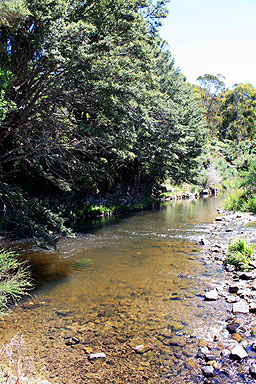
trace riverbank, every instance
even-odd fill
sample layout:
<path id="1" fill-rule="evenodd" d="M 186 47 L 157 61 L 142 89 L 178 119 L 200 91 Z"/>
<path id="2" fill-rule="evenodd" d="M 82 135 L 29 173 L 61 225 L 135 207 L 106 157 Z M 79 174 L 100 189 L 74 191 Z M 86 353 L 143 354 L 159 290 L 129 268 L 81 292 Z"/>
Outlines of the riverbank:
<path id="1" fill-rule="evenodd" d="M 237 272 L 234 266 L 227 265 L 225 268 L 225 281 L 213 282 L 211 286 L 207 287 L 207 291 L 205 295 L 205 300 L 211 301 L 224 300 L 230 305 L 225 318 L 219 319 L 222 324 L 221 330 L 217 334 L 212 334 L 210 340 L 200 340 L 197 359 L 207 383 L 230 382 L 227 380 L 242 380 L 247 383 L 255 382 L 256 376 L 256 345 L 255 341 L 256 329 L 256 272 L 255 268 L 248 272 Z M 255 226 L 249 226 L 247 225 L 256 221 L 256 217 L 248 213 L 230 213 L 219 209 L 212 230 L 203 238 L 198 241 L 202 246 L 201 254 L 206 263 L 215 263 L 222 267 L 225 260 L 229 242 L 233 239 L 238 237 L 243 238 L 248 242 L 255 243 Z M 251 263 L 256 265 L 256 257 L 255 253 Z"/>

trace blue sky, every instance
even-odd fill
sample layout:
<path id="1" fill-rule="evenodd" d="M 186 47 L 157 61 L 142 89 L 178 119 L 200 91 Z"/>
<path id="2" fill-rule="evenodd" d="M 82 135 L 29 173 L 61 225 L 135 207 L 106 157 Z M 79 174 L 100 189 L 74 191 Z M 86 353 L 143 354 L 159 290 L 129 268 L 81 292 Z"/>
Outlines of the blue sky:
<path id="1" fill-rule="evenodd" d="M 220 72 L 226 79 L 226 85 L 230 87 L 235 83 L 244 83 L 249 82 L 256 87 L 256 0 L 171 0 L 168 5 L 169 11 L 169 16 L 164 21 L 164 25 L 160 30 L 161 36 L 169 43 L 170 49 L 175 60 L 176 65 L 187 78 L 188 81 L 195 83 L 198 76 L 208 73 L 215 75 Z"/>

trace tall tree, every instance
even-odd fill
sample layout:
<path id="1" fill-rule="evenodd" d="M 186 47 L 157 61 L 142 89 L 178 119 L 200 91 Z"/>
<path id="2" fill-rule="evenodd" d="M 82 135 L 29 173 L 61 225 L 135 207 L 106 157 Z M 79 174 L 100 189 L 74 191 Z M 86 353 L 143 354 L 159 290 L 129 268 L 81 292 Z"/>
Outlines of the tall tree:
<path id="1" fill-rule="evenodd" d="M 219 123 L 219 111 L 221 104 L 221 92 L 225 89 L 224 76 L 220 74 L 214 75 L 209 74 L 205 74 L 197 78 L 197 80 L 199 83 L 199 87 L 197 86 L 194 87 L 195 93 L 202 106 L 206 120 L 208 124 L 209 136 L 216 136 L 216 130 Z"/>
<path id="2" fill-rule="evenodd" d="M 9 0 L 5 5 L 0 31 L 0 56 L 2 69 L 13 74 L 5 96 L 17 108 L 8 112 L 0 124 L 0 180 L 3 189 L 2 204 L 6 218 L 16 222 L 22 222 L 23 229 L 37 228 L 36 235 L 41 232 L 42 224 L 53 232 L 55 227 L 62 228 L 63 221 L 58 219 L 57 211 L 52 212 L 50 207 L 41 200 L 34 200 L 50 195 L 65 199 L 71 191 L 85 194 L 111 191 L 118 183 L 128 188 L 151 190 L 155 184 L 167 176 L 185 178 L 193 167 L 202 144 L 202 116 L 189 87 L 175 68 L 170 54 L 159 37 L 157 30 L 162 18 L 166 14 L 165 1 L 121 0 L 95 0 L 86 2 L 78 0 Z M 16 213 L 18 204 L 27 213 L 18 218 Z M 23 204 L 25 195 L 28 207 L 32 205 L 38 208 L 31 217 L 31 209 Z M 37 216 L 41 216 L 41 226 L 37 226 Z"/>

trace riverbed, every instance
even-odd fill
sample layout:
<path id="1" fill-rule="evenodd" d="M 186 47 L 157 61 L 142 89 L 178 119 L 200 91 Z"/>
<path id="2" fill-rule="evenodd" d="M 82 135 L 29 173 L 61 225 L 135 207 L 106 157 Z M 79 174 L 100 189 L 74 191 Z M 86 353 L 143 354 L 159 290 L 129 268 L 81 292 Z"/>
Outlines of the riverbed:
<path id="1" fill-rule="evenodd" d="M 43 251 L 29 244 L 13 244 L 32 264 L 37 287 L 31 296 L 14 309 L 10 318 L 1 321 L 1 340 L 7 344 L 16 333 L 23 334 L 26 347 L 26 355 L 31 357 L 34 363 L 30 373 L 48 378 L 52 383 L 69 384 L 78 383 L 203 383 L 204 379 L 198 368 L 196 357 L 199 342 L 213 338 L 222 328 L 228 305 L 224 299 L 213 302 L 204 301 L 204 289 L 215 281 L 219 284 L 225 277 L 222 265 L 206 262 L 201 255 L 201 247 L 195 243 L 214 227 L 213 221 L 220 202 L 218 198 L 191 201 L 169 202 L 160 210 L 111 219 L 109 222 L 94 222 L 75 238 L 60 240 L 57 251 Z M 90 358 L 96 353 L 100 357 Z"/>

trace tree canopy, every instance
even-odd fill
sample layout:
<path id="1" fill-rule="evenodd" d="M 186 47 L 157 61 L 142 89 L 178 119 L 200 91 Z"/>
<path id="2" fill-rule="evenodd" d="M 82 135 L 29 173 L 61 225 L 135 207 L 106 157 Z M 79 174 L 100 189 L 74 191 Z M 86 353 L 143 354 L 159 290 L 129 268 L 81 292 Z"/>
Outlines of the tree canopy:
<path id="1" fill-rule="evenodd" d="M 156 184 L 168 177 L 181 181 L 193 176 L 196 159 L 200 152 L 203 140 L 204 122 L 201 109 L 193 94 L 191 87 L 175 67 L 173 58 L 166 45 L 159 37 L 158 28 L 167 11 L 165 1 L 137 0 L 87 0 L 7 0 L 0 7 L 0 81 L 1 92 L 0 105 L 0 175 L 2 213 L 6 221 L 14 223 L 22 231 L 37 236 L 50 231 L 54 233 L 62 230 L 64 221 L 57 208 L 53 209 L 46 203 L 51 195 L 61 201 L 69 196 L 111 192 L 117 184 L 131 190 L 150 192 Z"/>

